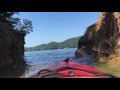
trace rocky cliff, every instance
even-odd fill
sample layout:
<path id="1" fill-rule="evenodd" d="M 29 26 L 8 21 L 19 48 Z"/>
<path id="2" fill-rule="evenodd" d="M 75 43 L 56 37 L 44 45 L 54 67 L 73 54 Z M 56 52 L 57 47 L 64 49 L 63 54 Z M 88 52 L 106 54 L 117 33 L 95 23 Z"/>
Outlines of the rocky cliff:
<path id="1" fill-rule="evenodd" d="M 100 16 L 99 17 L 98 21 L 94 24 L 90 26 L 87 28 L 85 33 L 79 40 L 78 45 L 78 49 L 75 53 L 75 56 L 78 57 L 82 56 L 86 54 L 90 54 L 94 56 L 98 59 L 100 59 L 102 57 L 109 57 L 114 54 L 117 54 L 119 50 L 120 44 L 120 38 L 119 40 L 120 34 L 120 12 L 102 12 Z"/>
<path id="2" fill-rule="evenodd" d="M 10 64 L 8 63 L 16 62 L 16 60 L 20 60 L 20 57 L 21 59 L 24 55 L 24 43 L 25 43 L 24 41 L 25 33 L 16 31 L 11 28 L 10 26 L 4 23 L 0 22 L 0 66 Z"/>

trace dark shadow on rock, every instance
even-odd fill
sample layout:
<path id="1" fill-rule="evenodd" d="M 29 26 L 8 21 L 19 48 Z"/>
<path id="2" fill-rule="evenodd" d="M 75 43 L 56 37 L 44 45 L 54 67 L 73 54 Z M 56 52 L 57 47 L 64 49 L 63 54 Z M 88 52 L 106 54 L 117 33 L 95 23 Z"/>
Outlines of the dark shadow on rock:
<path id="1" fill-rule="evenodd" d="M 84 47 L 81 47 L 81 48 L 75 51 L 75 57 L 78 58 L 85 56 L 87 54 Z"/>
<path id="2" fill-rule="evenodd" d="M 27 65 L 24 58 L 16 58 L 16 62 L 3 66 L 0 66 L 0 78 L 19 78 L 24 75 L 25 75 L 25 72 L 27 68 Z"/>

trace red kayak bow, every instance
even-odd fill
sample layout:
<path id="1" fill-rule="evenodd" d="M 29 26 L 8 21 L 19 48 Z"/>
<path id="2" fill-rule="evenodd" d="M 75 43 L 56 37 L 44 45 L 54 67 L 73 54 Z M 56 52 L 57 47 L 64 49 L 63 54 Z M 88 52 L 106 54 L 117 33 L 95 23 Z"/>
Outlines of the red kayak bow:
<path id="1" fill-rule="evenodd" d="M 27 78 L 113 78 L 115 77 L 111 75 L 96 69 L 91 67 L 76 63 L 76 62 L 69 61 L 69 58 L 65 59 L 67 60 L 64 60 L 57 64 L 42 70 L 41 70 L 33 75 Z"/>

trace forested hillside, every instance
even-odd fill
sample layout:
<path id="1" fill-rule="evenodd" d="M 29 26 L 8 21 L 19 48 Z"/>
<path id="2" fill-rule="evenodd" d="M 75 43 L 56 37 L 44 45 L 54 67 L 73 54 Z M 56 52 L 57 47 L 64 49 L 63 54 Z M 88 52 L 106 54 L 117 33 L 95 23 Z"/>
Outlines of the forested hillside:
<path id="1" fill-rule="evenodd" d="M 58 49 L 71 48 L 77 48 L 77 44 L 80 37 L 80 36 L 77 37 L 68 39 L 64 41 L 59 43 L 55 42 L 51 42 L 47 44 L 44 44 L 33 47 L 27 48 L 25 48 L 25 51 L 34 51 L 45 50 Z"/>

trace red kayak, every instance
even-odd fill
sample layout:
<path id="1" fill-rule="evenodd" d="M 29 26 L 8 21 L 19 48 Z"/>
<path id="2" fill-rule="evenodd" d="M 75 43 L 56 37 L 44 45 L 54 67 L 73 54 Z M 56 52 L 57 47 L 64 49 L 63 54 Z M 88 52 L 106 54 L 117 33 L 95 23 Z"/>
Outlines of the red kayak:
<path id="1" fill-rule="evenodd" d="M 64 60 L 57 64 L 42 70 L 41 70 L 33 75 L 27 78 L 115 78 L 115 77 L 111 75 L 96 69 L 91 67 L 80 64 L 79 64 L 75 62 L 70 61 L 68 57 L 66 60 Z"/>

